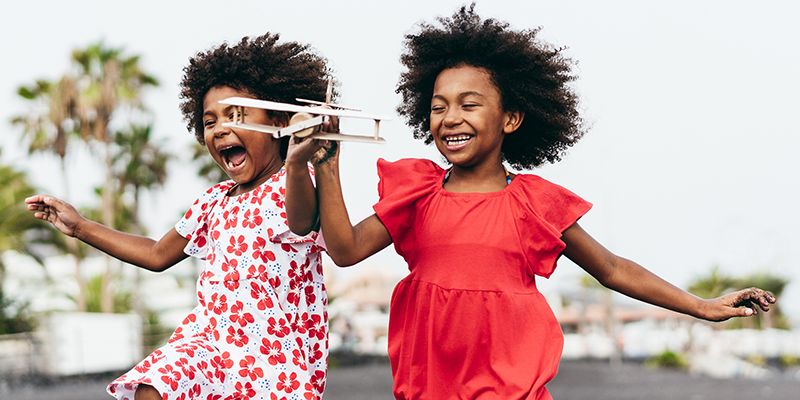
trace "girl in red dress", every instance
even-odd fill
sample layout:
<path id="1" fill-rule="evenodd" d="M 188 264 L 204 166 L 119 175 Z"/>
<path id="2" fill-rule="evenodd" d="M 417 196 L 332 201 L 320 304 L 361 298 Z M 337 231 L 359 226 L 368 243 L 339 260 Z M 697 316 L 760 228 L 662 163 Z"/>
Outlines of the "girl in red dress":
<path id="1" fill-rule="evenodd" d="M 390 307 L 389 352 L 394 380 L 393 391 L 396 399 L 551 399 L 545 387 L 556 373 L 564 340 L 558 322 L 536 286 L 536 276 L 549 277 L 562 253 L 609 288 L 637 299 L 713 322 L 756 313 L 756 306 L 766 311 L 775 298 L 763 290 L 751 288 L 706 301 L 694 296 L 666 282 L 634 262 L 615 255 L 598 243 L 576 222 L 592 205 L 573 193 L 535 175 L 510 173 L 503 162 L 517 169 L 529 169 L 546 162 L 554 162 L 583 135 L 576 97 L 567 84 L 573 79 L 570 62 L 557 49 L 536 40 L 537 31 L 514 31 L 503 22 L 482 19 L 466 6 L 447 19 L 439 19 L 439 26 L 423 24 L 418 32 L 407 35 L 402 61 L 407 68 L 397 87 L 404 100 L 398 111 L 408 120 L 417 137 L 435 145 L 451 167 L 443 169 L 430 160 L 406 159 L 394 163 L 378 160 L 380 201 L 374 206 L 375 214 L 352 227 L 342 198 L 336 156 L 316 168 L 322 226 L 329 255 L 339 265 L 348 267 L 393 243 L 397 252 L 408 262 L 410 274 L 395 287 Z M 319 144 L 305 143 L 310 149 Z"/>
<path id="2" fill-rule="evenodd" d="M 108 393 L 119 399 L 213 399 L 320 400 L 326 381 L 327 354 L 327 303 L 317 233 L 313 231 L 316 218 L 316 197 L 311 186 L 293 185 L 293 193 L 286 193 L 286 169 L 289 165 L 310 173 L 305 160 L 300 163 L 286 156 L 288 141 L 267 134 L 222 125 L 232 120 L 233 108 L 218 101 L 235 96 L 291 102 L 297 97 L 324 99 L 328 74 L 325 60 L 300 43 L 279 41 L 278 35 L 268 34 L 255 38 L 244 38 L 235 46 L 222 45 L 191 58 L 181 85 L 181 108 L 189 129 L 230 178 L 203 191 L 174 227 L 159 240 L 123 233 L 83 218 L 72 206 L 51 196 L 37 195 L 26 200 L 29 209 L 64 233 L 77 238 L 125 262 L 159 273 L 191 255 L 204 261 L 197 283 L 197 303 L 166 343 L 108 386 Z M 248 122 L 284 127 L 291 117 L 285 113 L 246 108 L 244 114 Z M 296 228 L 305 232 L 300 236 L 289 231 L 286 215 L 291 214 Z"/>

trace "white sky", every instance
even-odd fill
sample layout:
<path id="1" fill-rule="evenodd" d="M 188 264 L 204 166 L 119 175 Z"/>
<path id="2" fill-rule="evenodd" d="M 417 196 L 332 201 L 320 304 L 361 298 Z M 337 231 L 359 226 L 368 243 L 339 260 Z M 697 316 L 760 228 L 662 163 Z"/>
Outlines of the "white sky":
<path id="1" fill-rule="evenodd" d="M 565 54 L 578 61 L 576 88 L 591 129 L 561 163 L 535 171 L 592 201 L 596 207 L 581 221 L 585 228 L 614 252 L 639 262 L 681 287 L 716 264 L 731 275 L 766 270 L 793 280 L 781 302 L 796 317 L 800 312 L 800 248 L 797 244 L 800 160 L 793 156 L 800 142 L 796 118 L 800 88 L 799 7 L 792 2 L 696 1 L 649 2 L 633 1 L 493 1 L 478 1 L 479 14 L 508 21 L 516 28 L 543 27 L 541 38 L 569 48 Z M 0 52 L 4 59 L 0 84 L 1 161 L 28 171 L 36 185 L 56 195 L 63 193 L 56 164 L 47 157 L 29 157 L 19 149 L 18 133 L 7 120 L 27 108 L 15 95 L 16 87 L 40 77 L 51 79 L 66 71 L 70 51 L 100 39 L 142 56 L 142 65 L 163 83 L 147 93 L 145 101 L 155 111 L 155 131 L 181 159 L 171 165 L 168 187 L 144 200 L 145 220 L 154 236 L 166 232 L 204 186 L 188 162 L 191 139 L 178 112 L 178 84 L 188 58 L 202 49 L 269 31 L 282 33 L 284 39 L 310 43 L 330 60 L 342 85 L 342 104 L 358 105 L 369 111 L 392 114 L 400 98 L 393 92 L 400 71 L 399 58 L 403 36 L 417 22 L 452 13 L 461 1 L 289 1 L 189 2 L 152 1 L 122 2 L 76 0 L 68 2 L 19 2 L 0 27 Z M 354 221 L 369 215 L 376 197 L 375 159 L 417 157 L 439 159 L 434 150 L 414 141 L 400 118 L 383 124 L 387 146 L 347 144 L 342 155 L 344 190 Z M 91 188 L 101 181 L 100 169 L 80 151 L 69 159 L 75 204 L 92 202 Z M 348 273 L 387 269 L 401 274 L 405 266 L 391 248 Z M 544 286 L 574 284 L 579 270 L 563 261 L 560 270 Z"/>

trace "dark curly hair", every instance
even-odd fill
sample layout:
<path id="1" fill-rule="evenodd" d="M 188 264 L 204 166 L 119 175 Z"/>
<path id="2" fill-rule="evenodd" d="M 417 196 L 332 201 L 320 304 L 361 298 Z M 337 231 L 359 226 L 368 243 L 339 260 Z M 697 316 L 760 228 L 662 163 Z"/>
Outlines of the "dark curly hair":
<path id="1" fill-rule="evenodd" d="M 549 162 L 559 161 L 566 150 L 581 138 L 584 132 L 582 119 L 579 114 L 577 97 L 568 84 L 576 78 L 571 71 L 574 62 L 560 54 L 563 49 L 540 42 L 536 37 L 540 29 L 517 31 L 510 29 L 507 23 L 491 19 L 484 20 L 474 12 L 475 3 L 462 7 L 449 18 L 436 18 L 441 26 L 421 23 L 419 31 L 405 36 L 405 50 L 400 60 L 407 69 L 401 76 L 396 90 L 404 100 L 397 110 L 414 130 L 414 137 L 429 144 L 434 140 L 430 131 L 430 109 L 435 80 L 442 70 L 460 65 L 468 65 L 486 69 L 500 92 L 503 110 L 522 112 L 525 116 L 522 124 L 516 132 L 505 137 L 502 149 L 503 158 L 514 168 L 527 169 Z"/>
<path id="2" fill-rule="evenodd" d="M 227 86 L 244 91 L 260 99 L 290 103 L 294 103 L 296 98 L 304 98 L 314 100 L 324 100 L 327 88 L 327 80 L 332 74 L 326 59 L 312 51 L 308 45 L 292 42 L 278 43 L 281 35 L 270 33 L 251 39 L 245 36 L 236 46 L 230 46 L 226 43 L 195 55 L 184 69 L 184 75 L 181 85 L 181 110 L 189 131 L 193 132 L 198 142 L 203 144 L 203 100 L 208 91 L 215 86 Z M 272 118 L 288 121 L 289 114 L 270 112 Z M 282 147 L 281 157 L 285 157 L 286 140 Z"/>

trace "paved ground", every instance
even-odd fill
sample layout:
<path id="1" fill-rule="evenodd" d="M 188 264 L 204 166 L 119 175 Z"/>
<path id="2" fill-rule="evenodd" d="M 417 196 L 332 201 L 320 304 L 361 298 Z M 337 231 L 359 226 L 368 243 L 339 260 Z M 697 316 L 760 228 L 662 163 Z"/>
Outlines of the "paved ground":
<path id="1" fill-rule="evenodd" d="M 555 400 L 674 400 L 724 400 L 747 399 L 795 400 L 800 398 L 800 371 L 784 373 L 765 380 L 721 380 L 689 375 L 682 372 L 648 369 L 638 364 L 625 364 L 612 368 L 605 362 L 562 362 L 559 374 L 548 387 Z M 334 367 L 329 371 L 329 383 L 326 392 L 325 400 L 373 400 L 390 399 L 391 379 L 388 363 L 377 362 L 358 366 Z M 0 399 L 31 400 L 57 399 L 62 400 L 104 400 L 109 399 L 104 392 L 105 385 L 113 376 L 95 376 L 58 381 L 31 383 L 9 383 L 0 378 Z"/>

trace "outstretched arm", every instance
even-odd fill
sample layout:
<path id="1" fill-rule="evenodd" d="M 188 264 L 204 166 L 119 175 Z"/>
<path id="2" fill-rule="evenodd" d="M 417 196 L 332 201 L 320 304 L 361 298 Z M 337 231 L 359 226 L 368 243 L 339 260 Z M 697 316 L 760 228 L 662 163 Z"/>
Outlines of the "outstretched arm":
<path id="1" fill-rule="evenodd" d="M 335 153 L 328 159 L 318 165 L 316 178 L 319 195 L 321 224 L 328 254 L 336 264 L 343 267 L 353 265 L 388 246 L 392 241 L 387 229 L 374 213 L 355 226 L 351 222 L 343 198 L 339 175 L 338 158 L 339 151 L 338 146 Z"/>
<path id="2" fill-rule="evenodd" d="M 605 248 L 576 223 L 563 232 L 562 240 L 567 244 L 564 254 L 605 286 L 628 296 L 648 303 L 710 321 L 723 321 L 733 317 L 755 315 L 757 305 L 764 311 L 769 311 L 769 305 L 776 300 L 772 294 L 757 288 L 745 289 L 713 299 L 703 299 L 693 295 L 665 281 L 633 261 L 617 256 Z"/>
<path id="3" fill-rule="evenodd" d="M 34 217 L 51 223 L 56 229 L 69 236 L 74 237 L 122 261 L 153 271 L 163 271 L 187 257 L 183 250 L 188 241 L 172 229 L 157 241 L 146 237 L 121 232 L 82 217 L 70 204 L 51 196 L 43 195 L 34 195 L 24 200 L 28 209 L 34 213 Z"/>

